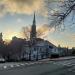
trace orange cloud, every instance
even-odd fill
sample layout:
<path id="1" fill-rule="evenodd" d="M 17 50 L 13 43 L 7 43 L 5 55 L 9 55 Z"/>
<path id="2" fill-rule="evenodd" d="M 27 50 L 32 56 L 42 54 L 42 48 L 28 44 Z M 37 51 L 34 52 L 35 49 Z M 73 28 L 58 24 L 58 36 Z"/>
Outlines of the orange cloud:
<path id="1" fill-rule="evenodd" d="M 44 10 L 44 4 L 45 6 L 44 0 L 1 0 L 0 3 L 0 13 L 3 14 L 9 13 L 12 14 L 31 14 L 35 11 L 39 13 L 40 12 L 43 10 L 44 12 L 42 13 L 46 12 Z"/>
<path id="2" fill-rule="evenodd" d="M 45 38 L 51 33 L 55 31 L 55 29 L 54 28 L 50 28 L 50 26 L 46 24 L 42 25 L 41 25 L 37 27 L 37 37 Z"/>
<path id="3" fill-rule="evenodd" d="M 14 30 L 7 29 L 7 32 L 6 30 L 3 36 L 3 39 L 6 40 L 12 40 L 12 36 L 13 37 L 15 36 L 20 37 L 19 33 L 17 32 L 12 31 Z"/>
<path id="4" fill-rule="evenodd" d="M 54 28 L 50 28 L 49 25 L 45 24 L 43 25 L 41 25 L 37 26 L 37 30 L 36 28 L 37 32 L 37 37 L 40 38 L 44 38 L 44 39 L 48 37 L 46 36 L 50 36 L 48 35 L 56 30 Z M 21 31 L 21 36 L 24 38 L 29 39 L 30 38 L 31 26 L 25 26 L 27 27 L 23 27 Z"/>

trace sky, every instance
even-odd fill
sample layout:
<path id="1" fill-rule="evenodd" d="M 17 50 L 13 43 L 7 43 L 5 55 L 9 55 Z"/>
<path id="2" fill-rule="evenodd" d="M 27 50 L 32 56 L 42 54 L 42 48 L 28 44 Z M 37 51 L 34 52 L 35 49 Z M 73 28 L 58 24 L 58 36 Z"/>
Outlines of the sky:
<path id="1" fill-rule="evenodd" d="M 40 37 L 50 41 L 51 42 L 57 46 L 60 44 L 62 46 L 72 48 L 70 47 L 75 47 L 75 28 L 73 24 L 72 26 L 72 13 L 66 18 L 64 24 L 65 22 L 65 30 L 63 31 L 56 30 L 56 32 L 54 28 L 50 28 L 48 24 L 47 11 L 46 6 L 45 8 L 46 2 L 43 0 L 0 0 L 0 32 L 4 33 L 3 34 L 3 38 L 4 40 L 8 39 L 6 40 L 11 40 L 13 36 L 22 37 L 21 32 L 20 34 L 22 27 L 31 26 L 32 24 L 34 11 L 36 15 L 36 21 L 37 31 L 43 33 L 40 36 Z M 55 8 L 54 6 L 53 8 L 57 9 Z M 53 13 L 52 10 L 51 12 Z M 75 18 L 74 19 L 75 21 Z"/>

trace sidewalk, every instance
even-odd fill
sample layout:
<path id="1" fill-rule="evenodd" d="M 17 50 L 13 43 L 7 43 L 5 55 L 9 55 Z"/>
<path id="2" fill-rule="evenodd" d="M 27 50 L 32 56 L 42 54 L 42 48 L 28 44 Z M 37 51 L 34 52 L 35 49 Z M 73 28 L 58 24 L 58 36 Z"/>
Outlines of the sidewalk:
<path id="1" fill-rule="evenodd" d="M 69 57 L 65 57 L 53 58 L 51 60 L 51 58 L 40 60 L 38 60 L 42 62 L 49 61 L 61 61 L 66 60 L 75 59 L 75 56 L 67 56 Z"/>
<path id="2" fill-rule="evenodd" d="M 66 57 L 62 57 L 51 59 L 49 60 L 54 61 L 59 61 L 62 60 L 60 61 L 65 60 L 75 59 L 75 56 L 70 56 Z"/>

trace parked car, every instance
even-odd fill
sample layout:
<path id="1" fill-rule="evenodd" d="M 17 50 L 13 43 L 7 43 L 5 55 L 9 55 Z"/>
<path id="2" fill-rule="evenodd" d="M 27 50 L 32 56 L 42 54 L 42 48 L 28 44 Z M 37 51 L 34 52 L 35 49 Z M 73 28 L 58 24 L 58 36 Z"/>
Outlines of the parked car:
<path id="1" fill-rule="evenodd" d="M 0 58 L 0 63 L 5 63 L 5 59 L 4 58 Z"/>
<path id="2" fill-rule="evenodd" d="M 53 49 L 51 52 L 51 58 L 59 58 L 59 53 L 58 49 Z"/>
<path id="3" fill-rule="evenodd" d="M 51 58 L 59 58 L 59 54 L 51 54 Z"/>

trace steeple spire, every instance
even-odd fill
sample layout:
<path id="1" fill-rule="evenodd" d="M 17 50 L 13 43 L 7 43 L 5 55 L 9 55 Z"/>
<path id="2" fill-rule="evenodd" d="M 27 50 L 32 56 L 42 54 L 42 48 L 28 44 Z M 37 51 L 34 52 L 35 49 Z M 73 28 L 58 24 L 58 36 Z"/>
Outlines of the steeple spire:
<path id="1" fill-rule="evenodd" d="M 34 13 L 33 24 L 34 25 L 36 25 L 35 15 L 35 11 Z"/>
<path id="2" fill-rule="evenodd" d="M 34 11 L 33 23 L 31 28 L 31 32 L 30 37 L 31 40 L 36 38 L 36 21 L 35 17 L 35 13 Z"/>

